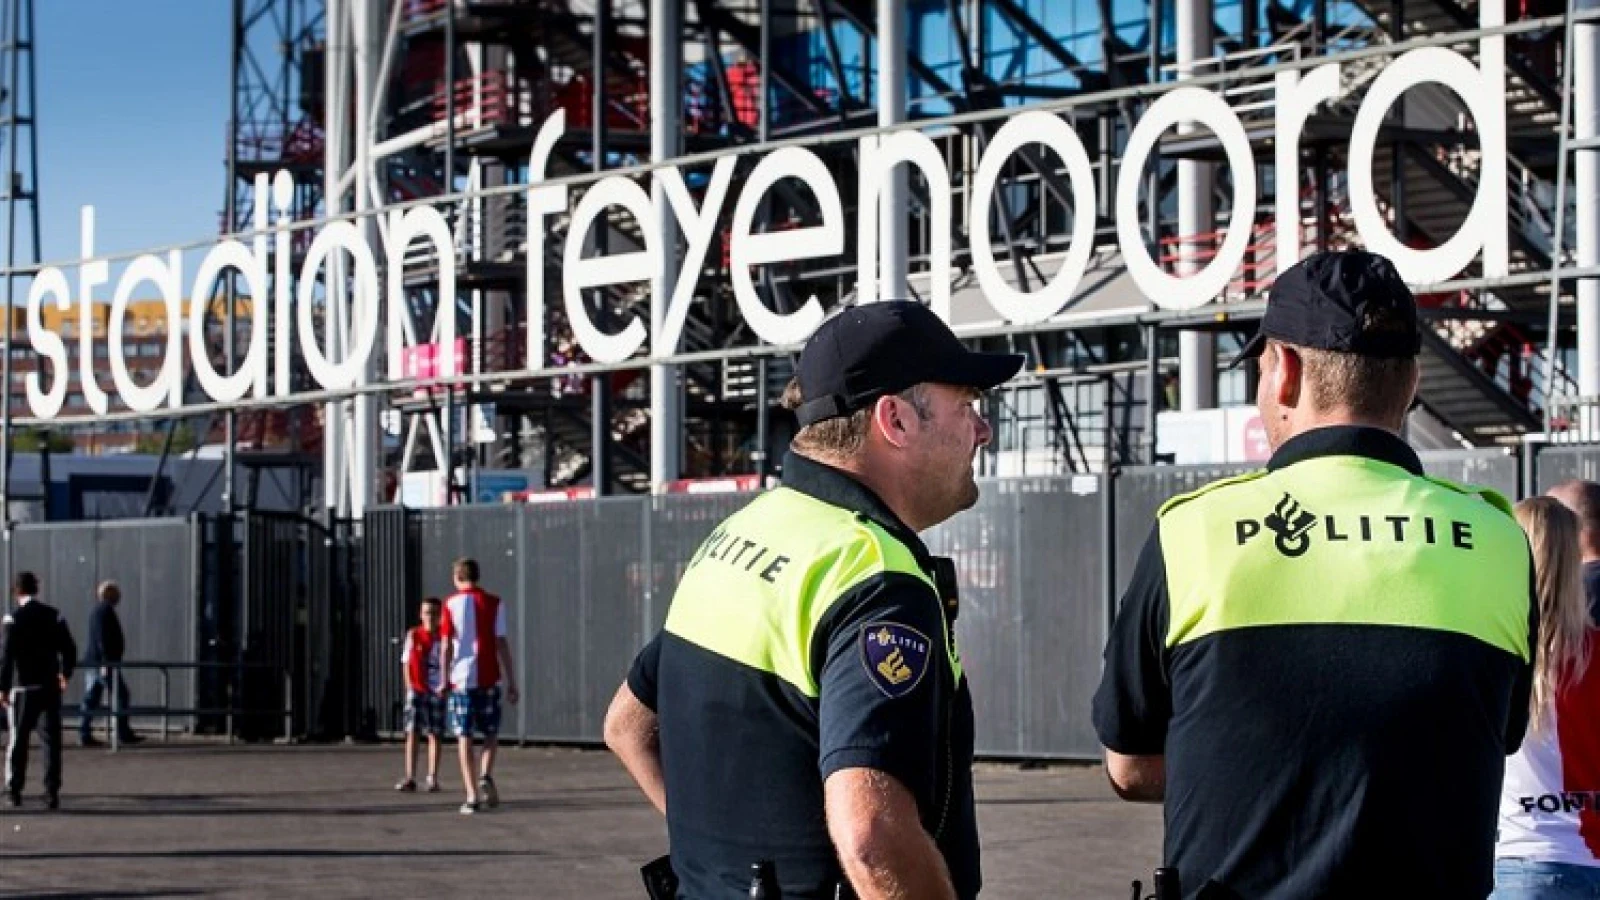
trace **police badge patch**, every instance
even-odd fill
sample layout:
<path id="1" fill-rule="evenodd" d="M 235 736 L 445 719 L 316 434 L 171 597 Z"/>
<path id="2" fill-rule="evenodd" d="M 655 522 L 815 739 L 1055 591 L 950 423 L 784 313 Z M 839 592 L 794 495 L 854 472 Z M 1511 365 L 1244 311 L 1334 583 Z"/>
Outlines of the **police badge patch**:
<path id="1" fill-rule="evenodd" d="M 931 654 L 931 646 L 928 638 L 913 628 L 892 622 L 875 622 L 861 626 L 862 659 L 869 677 L 888 697 L 896 699 L 905 696 L 916 687 L 927 670 Z"/>

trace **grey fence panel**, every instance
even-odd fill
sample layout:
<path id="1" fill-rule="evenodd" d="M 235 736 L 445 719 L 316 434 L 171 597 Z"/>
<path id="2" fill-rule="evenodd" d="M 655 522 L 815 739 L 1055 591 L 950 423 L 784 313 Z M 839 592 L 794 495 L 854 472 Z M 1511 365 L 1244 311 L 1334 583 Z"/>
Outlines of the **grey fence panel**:
<path id="1" fill-rule="evenodd" d="M 521 512 L 523 535 L 523 595 L 516 626 L 522 640 L 519 651 L 524 663 L 527 703 L 525 739 L 565 741 L 594 740 L 596 735 L 584 734 L 583 675 L 572 662 L 582 650 L 586 620 L 584 609 L 588 581 L 595 569 L 589 551 L 597 513 L 592 502 L 525 506 Z"/>
<path id="2" fill-rule="evenodd" d="M 652 570 L 651 603 L 645 611 L 648 622 L 647 634 L 653 634 L 663 624 L 674 593 L 690 558 L 718 523 L 750 503 L 757 495 L 748 493 L 708 495 L 670 495 L 651 498 L 648 534 Z"/>
<path id="3" fill-rule="evenodd" d="M 1536 472 L 1537 492 L 1543 493 L 1556 485 L 1569 480 L 1581 480 L 1600 481 L 1600 446 L 1589 445 L 1585 446 L 1553 447 L 1541 449 L 1536 458 Z"/>
<path id="4" fill-rule="evenodd" d="M 1115 500 L 1114 543 L 1114 557 L 1115 591 L 1119 597 L 1127 586 L 1142 547 L 1155 524 L 1157 510 L 1171 497 L 1197 489 L 1214 481 L 1249 471 L 1254 467 L 1246 465 L 1194 465 L 1190 466 L 1166 466 L 1132 467 L 1124 470 L 1113 486 Z"/>
<path id="5" fill-rule="evenodd" d="M 405 689 L 400 668 L 398 640 L 414 616 L 420 599 L 419 556 L 412 513 L 402 507 L 371 509 L 364 515 L 362 540 L 364 592 L 350 624 L 352 644 L 361 649 L 360 690 L 355 709 L 345 722 L 359 734 L 398 733 Z"/>
<path id="6" fill-rule="evenodd" d="M 1100 680 L 1102 651 L 1106 637 L 1107 615 L 1105 537 L 1101 522 L 1105 500 L 1103 479 L 1080 479 L 1012 482 L 1008 487 L 1019 491 L 1019 557 L 1023 563 L 1018 581 L 1021 631 L 1024 726 L 1021 756 L 1098 758 L 1101 749 L 1090 720 L 1091 700 Z"/>
<path id="7" fill-rule="evenodd" d="M 955 560 L 960 586 L 960 611 L 956 626 L 958 646 L 971 685 L 977 724 L 977 752 L 990 756 L 1094 758 L 1099 750 L 1089 718 L 1090 699 L 1098 682 L 1104 635 L 1104 542 L 1100 532 L 1104 501 L 1102 479 L 1032 479 L 983 481 L 979 504 L 924 535 L 931 551 Z"/>
<path id="8" fill-rule="evenodd" d="M 40 578 L 42 599 L 59 609 L 67 620 L 81 653 L 87 649 L 88 620 L 96 601 L 97 584 L 108 579 L 117 581 L 123 593 L 118 612 L 126 638 L 127 661 L 188 663 L 197 660 L 197 599 L 193 527 L 188 520 L 165 519 L 116 522 L 18 525 L 13 534 L 12 570 L 31 570 Z M 162 676 L 156 671 L 130 671 L 127 677 L 133 705 L 156 706 L 162 701 Z M 184 708 L 194 704 L 194 677 L 191 671 L 171 671 L 171 704 Z M 84 678 L 74 678 L 66 699 L 70 706 L 81 700 Z"/>
<path id="9" fill-rule="evenodd" d="M 421 589 L 425 595 L 444 597 L 453 592 L 452 565 L 456 558 L 467 556 L 476 559 L 480 567 L 482 587 L 487 591 L 512 600 L 518 580 L 517 538 L 519 506 L 468 506 L 414 511 L 410 513 L 417 524 L 419 540 Z"/>
<path id="10" fill-rule="evenodd" d="M 996 482 L 985 482 L 977 505 L 923 535 L 931 552 L 954 559 L 957 571 L 960 601 L 956 627 L 958 649 L 971 689 L 976 720 L 978 753 L 989 755 L 1020 754 L 1025 726 L 1022 700 L 1024 669 L 1022 633 L 1028 625 L 1023 620 L 1019 584 L 1022 563 L 1017 529 L 1019 495 L 998 489 Z"/>
<path id="11" fill-rule="evenodd" d="M 1519 496 L 1520 468 L 1519 456 L 1506 451 L 1490 450 L 1428 451 L 1420 454 L 1426 473 L 1459 483 L 1492 488 L 1514 502 Z"/>
<path id="12" fill-rule="evenodd" d="M 637 651 L 650 637 L 642 623 L 649 590 L 650 559 L 647 554 L 645 529 L 649 527 L 649 507 L 647 497 L 607 498 L 594 503 L 594 518 L 585 530 L 586 556 L 593 564 L 582 607 L 584 636 L 576 666 L 581 675 L 579 690 L 580 733 L 592 741 L 601 737 L 605 710 Z"/>

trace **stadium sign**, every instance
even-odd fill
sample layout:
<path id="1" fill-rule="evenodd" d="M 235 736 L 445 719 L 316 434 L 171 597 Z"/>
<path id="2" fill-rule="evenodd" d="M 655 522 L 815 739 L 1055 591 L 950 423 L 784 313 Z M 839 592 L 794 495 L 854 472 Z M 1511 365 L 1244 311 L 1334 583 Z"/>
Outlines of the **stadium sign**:
<path id="1" fill-rule="evenodd" d="M 380 305 L 386 307 L 388 379 L 401 382 L 404 346 L 417 343 L 404 294 L 404 258 L 414 242 L 426 242 L 437 257 L 439 296 L 455 296 L 456 271 L 451 228 L 439 210 L 421 205 L 386 212 L 385 283 L 380 284 L 377 255 L 356 223 L 336 220 L 318 228 L 296 279 L 289 270 L 291 180 L 281 171 L 269 186 L 280 230 L 269 233 L 268 202 L 257 203 L 250 243 L 230 238 L 213 246 L 187 281 L 179 252 L 133 258 L 114 286 L 106 335 L 112 381 L 121 400 L 136 413 L 181 407 L 185 355 L 204 394 L 218 403 L 291 397 L 290 354 L 297 345 L 312 378 L 325 390 L 344 390 L 365 382 L 380 326 Z M 727 203 L 733 203 L 730 249 L 732 287 L 740 312 L 759 339 L 778 346 L 802 342 L 825 315 L 814 295 L 789 314 L 771 310 L 756 292 L 751 267 L 844 254 L 846 229 L 839 187 L 819 156 L 802 146 L 785 146 L 761 157 L 734 193 L 735 158 L 719 157 L 697 205 L 676 165 L 652 169 L 650 190 L 630 176 L 602 177 L 579 197 L 566 233 L 559 297 L 581 348 L 597 362 L 670 358 L 677 350 L 692 294 Z M 1366 246 L 1393 259 L 1404 278 L 1414 283 L 1443 282 L 1480 257 L 1484 276 L 1508 272 L 1504 36 L 1482 37 L 1479 63 L 1439 46 L 1412 50 L 1389 62 L 1364 95 L 1350 135 L 1349 189 L 1355 227 Z M 1180 310 L 1202 306 L 1217 297 L 1244 259 L 1258 202 L 1253 156 L 1242 121 L 1220 95 L 1199 87 L 1179 85 L 1158 98 L 1133 127 L 1113 197 L 1119 250 L 1137 287 L 1160 308 Z M 993 135 L 977 166 L 969 197 L 972 268 L 982 293 L 1001 316 L 1014 323 L 1039 323 L 1057 314 L 1074 294 L 1095 246 L 1096 183 L 1087 154 L 1072 126 L 1055 114 L 1037 110 L 1017 113 Z M 1483 156 L 1478 192 L 1465 223 L 1447 243 L 1424 251 L 1405 246 L 1390 233 L 1373 192 L 1372 163 L 1379 127 L 1396 100 L 1409 88 L 1426 83 L 1442 84 L 1460 97 L 1474 120 Z M 1218 253 L 1201 271 L 1182 277 L 1166 273 L 1152 260 L 1140 229 L 1138 195 L 1143 171 L 1160 134 L 1184 121 L 1204 125 L 1219 139 L 1233 173 L 1233 209 Z M 1032 291 L 1017 290 L 1003 277 L 991 246 L 990 211 L 1003 167 L 1014 153 L 1029 144 L 1040 144 L 1063 162 L 1074 198 L 1075 222 L 1065 258 L 1056 274 Z M 951 308 L 953 202 L 949 169 L 930 137 L 912 129 L 859 140 L 857 296 L 877 299 L 880 196 L 886 177 L 897 165 L 916 166 L 928 184 L 931 217 L 931 305 L 948 320 Z M 68 356 L 62 335 L 43 325 L 44 302 L 70 312 L 75 296 L 66 272 L 47 266 L 33 278 L 25 309 L 28 339 L 53 371 L 28 373 L 25 392 L 35 416 L 47 420 L 60 413 L 68 388 Z M 1300 183 L 1299 133 L 1315 106 L 1339 96 L 1341 64 L 1276 74 L 1275 161 L 1279 184 Z M 234 269 L 255 305 L 248 349 L 232 373 L 218 372 L 206 345 L 204 315 L 217 275 Z M 166 304 L 168 344 L 160 373 L 147 385 L 134 382 L 123 357 L 123 326 L 135 288 L 154 284 Z M 94 259 L 94 213 L 82 211 L 82 262 L 76 268 L 80 380 L 90 408 L 103 415 L 110 399 L 94 379 L 91 316 L 95 290 L 109 281 L 109 263 Z M 564 111 L 545 120 L 530 153 L 527 204 L 530 248 L 544 246 L 548 219 L 569 211 L 569 185 L 544 181 L 551 152 L 565 130 Z M 320 272 L 343 256 L 351 261 L 351 321 L 345 347 L 335 360 L 318 344 L 312 319 Z M 762 233 L 751 231 L 763 195 L 784 179 L 800 182 L 816 197 L 822 220 L 805 228 Z M 631 315 L 616 331 L 603 331 L 590 317 L 581 292 L 606 285 L 653 282 L 652 323 Z M 534 372 L 545 367 L 545 254 L 527 253 L 527 358 Z M 640 224 L 641 249 L 584 257 L 587 234 L 617 207 Z M 1275 212 L 1278 265 L 1283 269 L 1300 257 L 1298 196 L 1280 191 Z M 662 224 L 669 215 L 688 245 L 674 284 L 663 275 Z M 454 316 L 439 316 L 431 338 L 441 350 L 438 373 L 459 374 Z M 1503 25 L 1503 0 L 1480 4 L 1481 26 Z M 268 178 L 256 181 L 257 197 L 269 196 Z M 190 284 L 186 324 L 182 299 Z"/>

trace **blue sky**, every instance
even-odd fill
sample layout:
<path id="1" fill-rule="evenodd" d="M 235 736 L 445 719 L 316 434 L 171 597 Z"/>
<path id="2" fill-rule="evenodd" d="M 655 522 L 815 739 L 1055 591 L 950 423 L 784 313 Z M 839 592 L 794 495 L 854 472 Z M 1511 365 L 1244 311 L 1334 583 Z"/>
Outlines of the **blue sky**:
<path id="1" fill-rule="evenodd" d="M 229 104 L 229 2 L 222 0 L 172 0 L 153 4 L 124 0 L 36 0 L 40 211 L 44 261 L 57 261 L 79 255 L 79 207 L 93 204 L 97 211 L 97 255 L 215 237 L 225 189 L 225 135 Z M 26 233 L 19 228 L 19 261 L 27 260 Z"/>

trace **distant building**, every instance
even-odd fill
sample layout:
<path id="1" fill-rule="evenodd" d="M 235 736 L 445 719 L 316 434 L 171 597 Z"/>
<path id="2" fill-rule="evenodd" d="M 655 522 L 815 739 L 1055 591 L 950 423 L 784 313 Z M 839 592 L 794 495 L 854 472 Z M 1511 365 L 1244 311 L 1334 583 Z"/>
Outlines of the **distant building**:
<path id="1" fill-rule="evenodd" d="M 130 375 L 141 385 L 154 380 L 164 361 L 168 336 L 166 305 L 161 299 L 131 300 L 123 324 L 123 352 Z M 142 434 L 160 438 L 165 428 L 155 421 L 137 422 L 108 422 L 95 425 L 52 428 L 51 432 L 69 435 L 77 452 L 95 454 L 131 451 Z M 43 324 L 63 337 L 69 361 L 69 386 L 61 416 L 91 414 L 81 380 L 81 328 L 78 308 L 62 311 L 46 303 L 40 311 Z M 27 339 L 25 310 L 13 311 L 12 373 L 8 397 L 13 419 L 32 416 L 26 393 L 26 379 L 44 364 Z M 107 393 L 110 412 L 126 411 L 112 383 L 107 335 L 111 304 L 102 301 L 90 307 L 94 381 Z M 241 355 L 248 347 L 253 306 L 248 298 L 238 298 L 236 308 L 236 349 Z M 193 432 L 204 427 L 203 420 L 194 420 L 190 431 L 202 444 L 223 440 L 222 421 L 219 417 L 203 435 Z M 222 361 L 222 328 L 214 326 L 208 341 L 219 368 Z M 244 432 L 253 417 L 241 416 L 241 444 L 272 446 L 279 441 L 258 441 Z M 185 323 L 191 306 L 185 299 L 180 306 Z M 263 422 L 269 435 L 274 431 L 271 422 Z M 182 332 L 187 340 L 187 323 Z M 220 318 L 220 304 L 214 319 Z"/>

